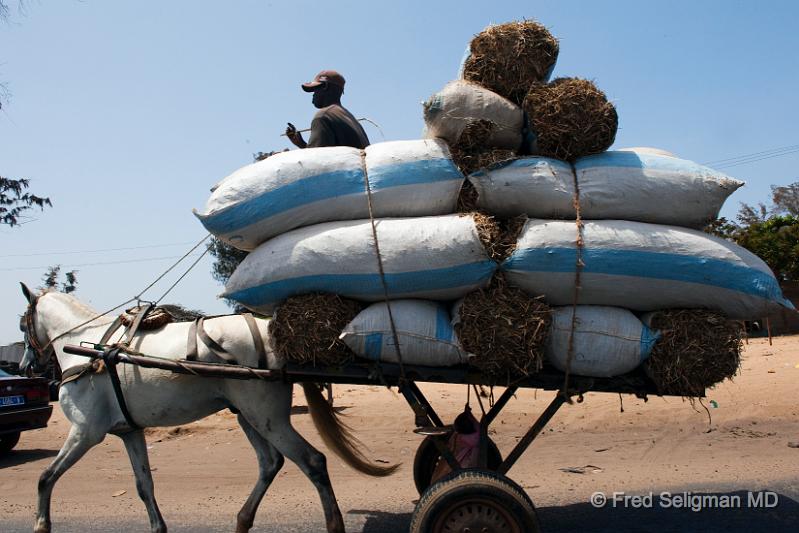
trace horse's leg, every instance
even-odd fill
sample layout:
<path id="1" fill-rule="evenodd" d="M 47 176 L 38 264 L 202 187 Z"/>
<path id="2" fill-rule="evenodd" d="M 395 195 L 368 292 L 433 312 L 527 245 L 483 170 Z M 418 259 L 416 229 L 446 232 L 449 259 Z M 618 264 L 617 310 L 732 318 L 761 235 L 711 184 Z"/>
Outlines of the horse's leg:
<path id="1" fill-rule="evenodd" d="M 38 484 L 38 506 L 36 514 L 36 522 L 34 528 L 35 533 L 49 533 L 51 529 L 50 508 L 51 498 L 54 485 L 59 478 L 85 454 L 89 449 L 103 441 L 106 432 L 92 431 L 88 427 L 73 425 L 65 442 L 54 461 L 47 467 L 40 477 Z"/>
<path id="2" fill-rule="evenodd" d="M 228 392 L 235 406 L 252 426 L 284 456 L 297 464 L 314 485 L 319 493 L 325 516 L 328 533 L 344 533 L 345 529 L 343 519 L 331 485 L 327 469 L 325 456 L 314 448 L 295 431 L 290 422 L 291 396 L 291 385 L 271 383 L 254 388 L 244 387 L 239 384 Z"/>
<path id="3" fill-rule="evenodd" d="M 246 533 L 252 528 L 257 510 L 263 497 L 274 478 L 284 464 L 284 458 L 256 429 L 251 426 L 243 416 L 239 415 L 238 421 L 256 452 L 259 466 L 259 477 L 249 497 L 239 512 L 237 518 L 237 533 Z"/>
<path id="4" fill-rule="evenodd" d="M 119 435 L 123 441 L 127 451 L 135 477 L 137 491 L 147 510 L 152 533 L 167 533 L 166 525 L 155 500 L 153 483 L 144 434 L 142 430 L 138 430 Z"/>

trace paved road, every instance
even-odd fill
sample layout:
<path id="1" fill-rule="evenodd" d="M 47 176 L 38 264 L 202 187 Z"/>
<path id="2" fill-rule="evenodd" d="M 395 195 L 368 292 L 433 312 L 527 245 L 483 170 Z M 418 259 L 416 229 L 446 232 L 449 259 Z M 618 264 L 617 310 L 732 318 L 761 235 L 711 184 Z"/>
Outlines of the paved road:
<path id="1" fill-rule="evenodd" d="M 611 508 L 610 504 L 604 508 L 596 508 L 588 502 L 538 508 L 538 516 L 544 533 L 561 533 L 581 531 L 590 531 L 598 533 L 615 533 L 622 531 L 662 533 L 694 531 L 731 533 L 738 532 L 767 532 L 796 531 L 799 526 L 799 486 L 787 482 L 772 487 L 779 499 L 778 506 L 771 508 L 747 508 L 747 491 L 692 493 L 696 496 L 714 496 L 734 502 L 736 497 L 740 498 L 742 508 L 722 509 L 705 509 L 696 512 L 689 509 L 663 509 L 658 504 L 658 491 L 654 495 L 652 508 Z M 366 533 L 405 533 L 411 518 L 410 512 L 379 512 L 363 510 L 351 510 L 344 515 L 348 531 Z M 146 521 L 120 522 L 88 518 L 81 520 L 59 520 L 57 530 L 61 533 L 105 533 L 111 531 L 134 532 L 147 531 Z M 185 518 L 169 520 L 170 531 L 174 533 L 221 533 L 230 531 L 231 523 L 208 524 L 206 519 L 196 520 Z M 271 523 L 263 519 L 253 531 L 279 531 L 283 533 L 318 533 L 321 523 L 314 519 L 312 524 L 305 524 L 301 515 L 294 523 Z M 4 532 L 31 531 L 30 523 L 14 522 L 1 525 Z M 678 494 L 681 490 L 672 490 L 671 494 Z"/>

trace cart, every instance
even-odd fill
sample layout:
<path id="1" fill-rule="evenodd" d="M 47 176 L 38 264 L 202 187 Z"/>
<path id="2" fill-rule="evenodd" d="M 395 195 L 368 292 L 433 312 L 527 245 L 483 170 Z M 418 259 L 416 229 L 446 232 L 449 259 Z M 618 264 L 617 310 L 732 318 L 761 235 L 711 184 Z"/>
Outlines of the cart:
<path id="1" fill-rule="evenodd" d="M 576 396 L 579 403 L 586 392 L 633 394 L 645 400 L 649 394 L 659 395 L 655 385 L 640 368 L 634 372 L 613 378 L 592 378 L 573 375 L 568 378 L 568 390 L 563 390 L 565 374 L 546 367 L 537 374 L 506 384 L 505 390 L 486 411 L 478 394 L 481 410 L 478 468 L 461 468 L 447 444 L 452 428 L 444 423 L 419 387 L 417 383 L 460 384 L 470 387 L 489 385 L 481 375 L 469 367 L 428 367 L 357 360 L 342 367 L 307 366 L 288 363 L 279 369 L 258 369 L 229 364 L 164 359 L 114 350 L 110 358 L 108 348 L 101 345 L 76 346 L 67 345 L 65 352 L 96 359 L 103 358 L 113 364 L 124 363 L 200 376 L 234 379 L 257 379 L 296 383 L 307 382 L 397 387 L 414 414 L 415 432 L 424 437 L 416 453 L 413 468 L 414 481 L 420 496 L 411 520 L 410 531 L 416 533 L 469 532 L 530 533 L 540 531 L 533 503 L 520 486 L 506 475 L 562 405 Z M 512 450 L 504 457 L 488 434 L 488 428 L 521 387 L 559 392 Z M 432 482 L 434 470 L 439 460 L 445 460 L 453 472 L 437 482 Z"/>

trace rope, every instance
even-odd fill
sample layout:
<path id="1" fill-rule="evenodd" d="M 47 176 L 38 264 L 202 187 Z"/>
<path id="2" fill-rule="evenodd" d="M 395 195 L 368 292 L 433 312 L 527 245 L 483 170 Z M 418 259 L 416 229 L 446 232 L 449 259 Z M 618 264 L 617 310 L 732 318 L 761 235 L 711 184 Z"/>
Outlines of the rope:
<path id="1" fill-rule="evenodd" d="M 189 273 L 200 261 L 205 255 L 209 252 L 210 248 L 206 247 L 205 251 L 198 257 L 178 279 L 157 299 L 155 303 L 156 305 L 162 301 Z M 200 243 L 204 242 L 210 235 L 209 233 Z"/>
<path id="2" fill-rule="evenodd" d="M 391 308 L 388 289 L 380 250 L 373 210 L 371 190 L 365 160 L 365 152 L 361 150 L 361 158 L 366 190 L 369 216 L 374 242 L 379 273 L 390 324 L 391 328 L 393 341 L 395 346 L 400 370 L 400 382 L 403 383 L 407 380 L 400 347 L 399 339 Z"/>
<path id="3" fill-rule="evenodd" d="M 133 297 L 120 304 L 113 307 L 102 313 L 96 315 L 49 340 L 43 349 L 45 350 L 52 346 L 55 341 L 76 330 L 129 304 L 135 302 L 141 302 L 141 296 L 171 271 L 212 235 L 208 234 L 195 245 L 186 253 L 144 289 Z M 159 299 L 156 303 L 160 302 L 196 265 L 199 261 L 208 251 L 207 247 L 206 250 L 170 288 Z"/>
<path id="4" fill-rule="evenodd" d="M 581 217 L 579 182 L 574 164 L 570 162 L 573 178 L 574 187 L 573 204 L 575 212 L 576 236 L 576 251 L 575 278 L 573 295 L 571 323 L 569 336 L 566 366 L 564 376 L 564 382 L 561 394 L 565 396 L 570 404 L 572 402 L 568 392 L 569 378 L 571 365 L 574 355 L 574 339 L 577 322 L 577 307 L 579 300 L 579 295 L 581 288 L 581 276 L 583 268 L 585 265 L 583 261 L 584 237 L 584 224 Z"/>
<path id="5" fill-rule="evenodd" d="M 156 284 L 168 274 L 172 270 L 187 257 L 197 248 L 212 235 L 208 234 L 195 245 L 185 254 L 152 282 L 135 296 L 135 300 L 140 300 L 141 296 Z"/>

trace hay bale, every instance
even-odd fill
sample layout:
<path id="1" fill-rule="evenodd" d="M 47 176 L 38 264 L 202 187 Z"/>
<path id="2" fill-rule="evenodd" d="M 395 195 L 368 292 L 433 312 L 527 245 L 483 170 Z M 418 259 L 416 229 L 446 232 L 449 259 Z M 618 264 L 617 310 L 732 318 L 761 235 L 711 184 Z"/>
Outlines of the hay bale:
<path id="1" fill-rule="evenodd" d="M 471 121 L 466 125 L 457 142 L 449 145 L 452 160 L 465 176 L 482 169 L 501 162 L 516 158 L 516 153 L 512 150 L 489 147 L 489 139 L 498 126 L 489 120 L 480 119 Z M 473 191 L 475 201 L 476 203 L 476 191 Z M 462 195 L 467 187 L 463 186 Z"/>
<path id="2" fill-rule="evenodd" d="M 479 84 L 520 105 L 524 99 L 529 88 L 532 84 L 546 81 L 557 60 L 559 49 L 558 40 L 541 24 L 532 20 L 523 20 L 488 27 L 474 37 L 470 43 L 470 54 L 464 62 L 462 78 Z"/>
<path id="3" fill-rule="evenodd" d="M 509 286 L 502 275 L 498 273 L 488 287 L 472 292 L 464 298 L 458 310 L 459 320 L 454 324 L 458 337 L 465 350 L 476 355 L 470 359 L 470 364 L 478 369 L 489 379 L 498 383 L 502 380 L 507 381 L 537 373 L 542 367 L 546 342 L 550 327 L 551 313 L 549 306 L 543 302 L 542 297 L 532 298 L 520 289 Z"/>
<path id="4" fill-rule="evenodd" d="M 343 298 L 337 295 L 316 293 L 288 298 L 276 311 L 269 326 L 277 355 L 289 361 L 302 364 L 325 365 L 341 365 L 353 359 L 356 355 L 338 337 L 345 327 L 362 309 L 362 305 L 355 301 Z"/>
<path id="5" fill-rule="evenodd" d="M 524 101 L 523 106 L 528 115 L 531 129 L 537 134 L 537 154 L 567 161 L 573 161 L 577 158 L 605 151 L 613 144 L 618 126 L 618 117 L 614 106 L 607 99 L 606 95 L 591 81 L 577 78 L 559 78 L 548 84 L 538 84 L 531 87 Z"/>
<path id="6" fill-rule="evenodd" d="M 506 259 L 515 250 L 518 237 L 527 219 L 524 215 L 505 220 L 498 220 L 491 216 L 478 211 L 466 214 L 474 219 L 479 238 L 489 256 L 494 260 L 500 263 Z"/>
<path id="7" fill-rule="evenodd" d="M 650 327 L 661 332 L 662 336 L 655 345 L 646 364 L 646 372 L 655 383 L 660 393 L 694 397 L 703 396 L 705 389 L 736 375 L 740 367 L 742 329 L 739 322 L 733 321 L 718 313 L 702 310 L 670 310 L 654 313 L 650 321 Z"/>

